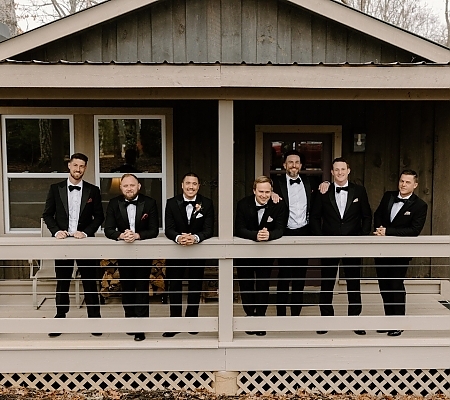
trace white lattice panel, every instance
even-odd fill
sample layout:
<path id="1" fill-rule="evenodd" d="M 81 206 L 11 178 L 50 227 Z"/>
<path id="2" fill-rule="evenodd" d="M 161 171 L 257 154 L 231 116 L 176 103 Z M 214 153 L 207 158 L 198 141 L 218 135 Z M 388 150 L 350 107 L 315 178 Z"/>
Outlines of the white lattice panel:
<path id="1" fill-rule="evenodd" d="M 174 389 L 172 390 L 187 389 L 193 390 L 201 388 L 213 391 L 214 372 L 138 372 L 136 373 L 44 373 L 40 374 L 34 373 L 28 373 L 0 374 L 0 385 L 8 387 L 17 386 L 48 390 L 64 390 L 68 391 L 97 390 L 103 390 L 110 388 L 137 390 Z"/>
<path id="2" fill-rule="evenodd" d="M 377 396 L 382 395 L 411 394 L 424 396 L 441 393 L 450 395 L 450 369 L 446 370 L 376 370 L 354 371 L 273 371 L 241 372 L 238 377 L 238 394 L 276 393 L 281 394 L 295 393 L 299 390 L 315 393 L 329 394 L 334 393 L 369 394 Z"/>

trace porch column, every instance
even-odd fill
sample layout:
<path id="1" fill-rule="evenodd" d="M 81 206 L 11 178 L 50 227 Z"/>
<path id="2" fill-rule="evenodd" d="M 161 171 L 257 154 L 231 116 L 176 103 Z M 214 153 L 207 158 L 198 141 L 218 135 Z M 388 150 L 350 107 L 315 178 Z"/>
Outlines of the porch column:
<path id="1" fill-rule="evenodd" d="M 224 240 L 231 241 L 233 237 L 233 211 L 234 155 L 233 110 L 233 101 L 225 100 L 220 100 L 218 104 L 219 127 L 218 132 L 218 200 L 218 215 L 219 239 Z M 219 325 L 218 329 L 219 337 L 219 342 L 230 342 L 233 338 L 233 259 L 219 259 Z"/>

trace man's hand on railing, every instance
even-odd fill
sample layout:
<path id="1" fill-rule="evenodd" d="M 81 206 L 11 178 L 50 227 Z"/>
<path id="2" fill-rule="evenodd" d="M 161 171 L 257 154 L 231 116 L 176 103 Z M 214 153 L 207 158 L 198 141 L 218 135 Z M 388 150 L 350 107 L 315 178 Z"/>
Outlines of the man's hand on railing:
<path id="1" fill-rule="evenodd" d="M 257 237 L 257 241 L 268 241 L 269 239 L 270 232 L 268 231 L 266 227 L 265 227 L 259 231 L 258 232 Z"/>
<path id="2" fill-rule="evenodd" d="M 381 226 L 377 228 L 376 229 L 374 233 L 374 235 L 379 236 L 386 236 L 386 228 L 385 228 Z"/>
<path id="3" fill-rule="evenodd" d="M 69 235 L 70 234 L 66 231 L 63 231 L 62 230 L 58 231 L 55 235 L 55 238 L 60 239 L 64 239 L 68 237 Z"/>

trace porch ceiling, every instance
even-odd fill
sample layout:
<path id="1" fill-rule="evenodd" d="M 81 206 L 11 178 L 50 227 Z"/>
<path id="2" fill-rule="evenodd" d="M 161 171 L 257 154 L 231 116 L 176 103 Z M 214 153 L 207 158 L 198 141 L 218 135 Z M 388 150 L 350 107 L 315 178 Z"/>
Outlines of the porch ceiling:
<path id="1" fill-rule="evenodd" d="M 58 98 L 58 91 L 64 91 L 65 98 L 73 97 L 69 91 L 77 93 L 75 97 L 96 98 L 95 92 L 102 91 L 101 97 L 109 91 L 113 92 L 115 98 L 162 98 L 166 97 L 193 98 L 262 98 L 295 98 L 303 93 L 312 98 L 347 98 L 343 94 L 348 92 L 349 98 L 372 98 L 373 95 L 387 98 L 426 99 L 426 92 L 436 93 L 428 99 L 443 99 L 447 97 L 450 86 L 449 64 L 382 64 L 284 65 L 174 64 L 147 64 L 141 63 L 123 64 L 67 63 L 33 63 L 2 62 L 0 66 L 0 94 L 6 98 L 19 98 L 27 93 L 27 98 Z M 30 90 L 35 93 L 30 96 Z"/>

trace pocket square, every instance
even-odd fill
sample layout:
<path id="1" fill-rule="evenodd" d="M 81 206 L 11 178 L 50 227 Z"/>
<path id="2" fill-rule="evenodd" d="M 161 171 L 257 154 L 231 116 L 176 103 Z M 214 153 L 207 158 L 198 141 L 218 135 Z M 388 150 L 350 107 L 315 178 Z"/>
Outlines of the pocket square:
<path id="1" fill-rule="evenodd" d="M 203 217 L 203 214 L 199 213 L 196 215 L 196 219 Z"/>
<path id="2" fill-rule="evenodd" d="M 92 203 L 93 201 L 92 197 L 91 199 L 90 197 L 87 201 L 87 203 Z"/>
<path id="3" fill-rule="evenodd" d="M 141 220 L 144 220 L 148 218 L 148 214 L 146 213 L 142 215 Z"/>
<path id="4" fill-rule="evenodd" d="M 359 199 L 357 198 L 356 197 L 353 201 L 353 203 L 359 202 Z"/>
<path id="5" fill-rule="evenodd" d="M 407 216 L 412 214 L 411 213 L 410 211 L 409 211 L 407 211 L 403 214 Z"/>
<path id="6" fill-rule="evenodd" d="M 269 223 L 273 221 L 273 219 L 270 215 L 267 220 L 268 224 Z"/>

